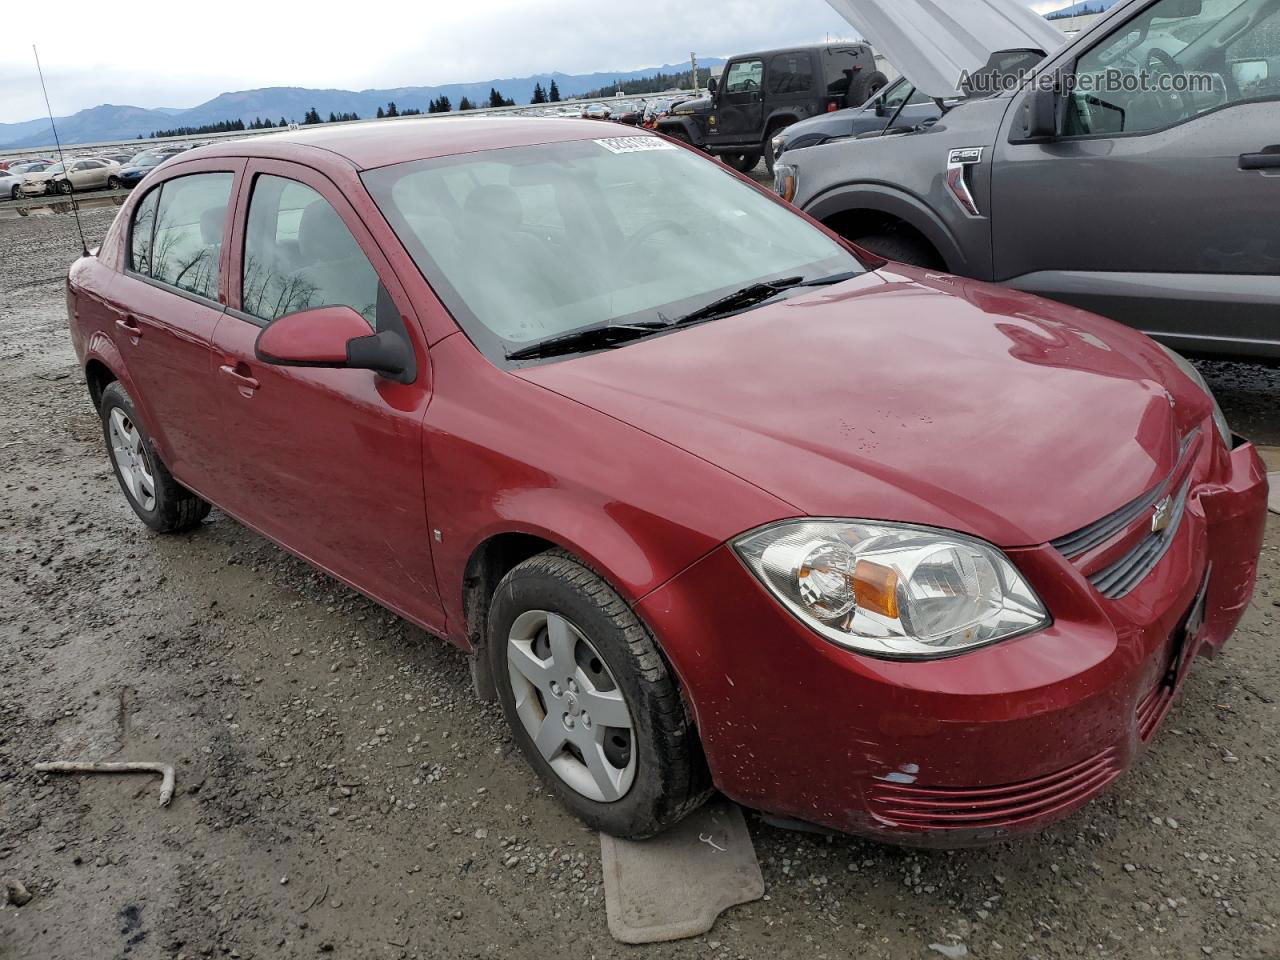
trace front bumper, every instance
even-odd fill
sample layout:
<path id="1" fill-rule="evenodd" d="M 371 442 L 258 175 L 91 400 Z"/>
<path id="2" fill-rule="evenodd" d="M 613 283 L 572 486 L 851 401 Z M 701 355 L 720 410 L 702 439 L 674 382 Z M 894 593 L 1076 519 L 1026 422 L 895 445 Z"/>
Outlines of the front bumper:
<path id="1" fill-rule="evenodd" d="M 1254 448 L 1244 443 L 1229 453 L 1220 448 L 1211 481 L 1194 485 L 1184 521 L 1165 557 L 1131 593 L 1115 601 L 1104 597 L 1050 545 L 1008 552 L 1054 614 L 1053 627 L 938 662 L 890 662 L 852 653 L 826 642 L 794 618 L 747 572 L 730 547 L 720 548 L 642 600 L 637 609 L 658 636 L 688 694 L 715 783 L 730 799 L 770 814 L 898 843 L 938 846 L 973 845 L 1034 831 L 1078 809 L 1131 766 L 1162 721 L 1197 655 L 1212 655 L 1228 640 L 1251 598 L 1266 515 L 1266 475 Z"/>

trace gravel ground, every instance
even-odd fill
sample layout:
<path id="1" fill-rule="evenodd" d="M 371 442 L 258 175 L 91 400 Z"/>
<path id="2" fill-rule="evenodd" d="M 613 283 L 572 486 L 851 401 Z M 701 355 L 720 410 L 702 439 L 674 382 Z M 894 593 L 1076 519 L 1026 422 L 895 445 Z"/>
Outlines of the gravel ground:
<path id="1" fill-rule="evenodd" d="M 66 334 L 61 277 L 74 250 L 71 218 L 53 215 L 0 221 L 0 716 L 0 881 L 21 881 L 33 898 L 23 906 L 0 906 L 0 958 L 171 957 L 675 957 L 938 958 L 1056 958 L 1073 957 L 1274 958 L 1280 955 L 1279 671 L 1274 640 L 1280 612 L 1280 518 L 1272 517 L 1257 599 L 1223 658 L 1201 662 L 1144 762 L 1084 811 L 1033 839 L 965 853 L 913 852 L 856 840 L 792 834 L 750 820 L 770 896 L 728 912 L 707 937 L 653 948 L 622 947 L 606 933 L 597 839 L 555 806 L 522 762 L 496 710 L 472 700 L 464 658 L 217 513 L 190 536 L 153 537 L 133 519 L 116 487 Z M 1207 369 L 1237 425 L 1276 441 L 1276 372 L 1217 363 Z M 170 809 L 159 809 L 154 778 L 41 777 L 30 766 L 44 759 L 159 760 L 177 766 L 178 793 Z M 90 238 L 102 236 L 113 210 L 87 211 Z"/>

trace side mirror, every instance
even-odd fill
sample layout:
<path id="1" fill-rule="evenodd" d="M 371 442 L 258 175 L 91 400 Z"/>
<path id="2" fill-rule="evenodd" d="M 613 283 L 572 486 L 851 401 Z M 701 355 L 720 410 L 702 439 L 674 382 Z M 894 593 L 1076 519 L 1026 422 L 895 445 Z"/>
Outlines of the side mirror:
<path id="1" fill-rule="evenodd" d="M 885 117 L 887 114 L 884 98 L 878 98 L 875 103 L 874 112 L 876 117 L 881 118 Z"/>
<path id="2" fill-rule="evenodd" d="M 351 307 L 333 305 L 304 310 L 282 316 L 262 330 L 255 343 L 255 354 L 260 361 L 271 365 L 344 369 L 368 369 L 401 382 L 413 382 L 415 370 L 412 348 L 402 335 L 389 330 L 373 335 L 366 320 Z"/>
<path id="3" fill-rule="evenodd" d="M 708 79 L 708 93 L 710 97 L 715 98 L 718 89 L 718 85 L 717 81 L 713 76 Z"/>
<path id="4" fill-rule="evenodd" d="M 1060 135 L 1059 120 L 1059 105 L 1062 99 L 1056 90 L 1043 87 L 1035 83 L 1022 102 L 1021 113 L 1022 140 L 1042 140 L 1055 138 Z"/>

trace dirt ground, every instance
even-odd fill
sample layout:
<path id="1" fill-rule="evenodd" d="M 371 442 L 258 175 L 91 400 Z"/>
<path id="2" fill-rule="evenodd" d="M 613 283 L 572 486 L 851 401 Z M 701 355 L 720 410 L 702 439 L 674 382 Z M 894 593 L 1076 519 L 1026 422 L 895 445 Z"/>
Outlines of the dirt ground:
<path id="1" fill-rule="evenodd" d="M 749 817 L 769 892 L 766 900 L 729 911 L 705 938 L 648 948 L 620 946 L 606 932 L 598 840 L 552 803 L 521 760 L 496 710 L 473 700 L 464 658 L 217 513 L 193 535 L 158 538 L 134 520 L 116 486 L 67 337 L 62 280 L 75 248 L 70 217 L 0 219 L 0 864 L 0 881 L 21 880 L 33 899 L 0 908 L 0 959 L 86 958 L 504 957 L 928 958 L 961 953 L 978 958 L 1156 957 L 1270 960 L 1280 956 L 1280 665 L 1275 641 L 1280 613 L 1280 516 L 1271 518 L 1258 596 L 1224 657 L 1200 663 L 1146 759 L 1087 809 L 1036 838 L 977 851 L 928 853 L 777 830 Z M 1280 370 L 1213 363 L 1205 366 L 1239 428 L 1273 444 L 1280 433 Z M 170 809 L 158 808 L 155 778 L 44 777 L 30 769 L 40 759 L 164 760 L 177 767 L 178 792 Z M 86 213 L 91 242 L 101 236 L 114 210 Z"/>

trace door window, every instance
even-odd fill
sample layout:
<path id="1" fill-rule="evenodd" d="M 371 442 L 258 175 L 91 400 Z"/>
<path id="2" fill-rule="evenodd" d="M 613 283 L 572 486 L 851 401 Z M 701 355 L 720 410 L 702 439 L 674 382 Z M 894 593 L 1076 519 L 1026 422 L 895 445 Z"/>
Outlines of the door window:
<path id="1" fill-rule="evenodd" d="M 255 179 L 248 217 L 242 278 L 242 309 L 250 315 L 269 322 L 286 314 L 326 305 L 345 305 L 353 308 L 375 327 L 380 286 L 377 274 L 332 205 L 313 189 L 297 181 L 263 174 Z"/>
<path id="2" fill-rule="evenodd" d="M 1139 134 L 1166 128 L 1215 108 L 1280 96 L 1280 7 L 1270 0 L 1161 0 L 1080 57 L 1068 106 L 1067 134 L 1075 135 Z"/>
<path id="3" fill-rule="evenodd" d="M 131 226 L 130 257 L 130 268 L 141 275 L 151 276 L 151 254 L 155 216 L 161 189 L 157 187 L 149 191 L 135 209 Z"/>
<path id="4" fill-rule="evenodd" d="M 216 299 L 219 282 L 219 265 L 224 226 L 234 175 L 228 172 L 195 174 L 166 181 L 160 188 L 151 253 L 150 274 L 154 279 L 211 300 Z"/>
<path id="5" fill-rule="evenodd" d="M 783 54 L 773 57 L 769 66 L 768 94 L 775 96 L 807 93 L 812 89 L 813 81 L 812 65 L 809 53 Z"/>
<path id="6" fill-rule="evenodd" d="M 726 76 L 725 87 L 725 93 L 732 94 L 756 93 L 760 91 L 763 74 L 763 61 L 759 60 L 737 61 L 730 65 Z"/>

